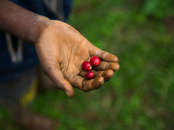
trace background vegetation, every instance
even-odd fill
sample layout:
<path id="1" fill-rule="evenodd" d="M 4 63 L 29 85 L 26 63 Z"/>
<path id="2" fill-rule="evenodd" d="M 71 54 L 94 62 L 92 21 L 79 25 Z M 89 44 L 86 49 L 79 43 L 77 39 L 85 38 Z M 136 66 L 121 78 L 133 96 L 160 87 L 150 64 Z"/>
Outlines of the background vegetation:
<path id="1" fill-rule="evenodd" d="M 71 99 L 67 98 L 64 93 L 59 91 L 53 92 L 50 91 L 40 95 L 37 97 L 32 106 L 33 111 L 51 118 L 58 121 L 60 130 L 144 130 L 173 130 L 174 128 L 174 74 L 174 46 L 173 42 L 174 28 L 174 9 L 173 11 L 174 1 L 170 0 L 107 0 L 103 1 L 99 0 L 75 0 L 74 8 L 69 23 L 77 29 L 93 43 L 97 46 L 113 53 L 119 57 L 121 67 L 112 80 L 106 83 L 101 89 L 88 93 L 84 93 L 78 90 L 75 91 L 75 96 Z M 11 118 L 10 113 L 4 109 L 1 109 L 0 114 L 0 129 L 5 130 L 17 130 L 19 129 Z"/>

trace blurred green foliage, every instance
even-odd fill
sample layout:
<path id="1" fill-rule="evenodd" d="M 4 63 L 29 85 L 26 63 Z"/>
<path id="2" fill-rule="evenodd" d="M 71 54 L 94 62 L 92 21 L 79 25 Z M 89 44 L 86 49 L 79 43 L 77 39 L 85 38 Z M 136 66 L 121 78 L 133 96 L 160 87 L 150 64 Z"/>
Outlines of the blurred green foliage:
<path id="1" fill-rule="evenodd" d="M 137 7 L 129 1 L 125 0 L 109 0 L 105 1 L 97 0 L 85 0 L 87 1 L 76 0 L 74 9 L 69 22 L 73 26 L 89 39 L 92 43 L 101 48 L 111 52 L 118 56 L 120 60 L 120 69 L 111 80 L 104 85 L 101 89 L 88 93 L 84 93 L 78 90 L 75 91 L 75 96 L 71 99 L 67 98 L 62 91 L 47 92 L 38 96 L 32 106 L 33 111 L 42 115 L 44 115 L 59 122 L 58 130 L 128 130 L 174 130 L 174 119 L 173 121 L 174 109 L 173 97 L 174 91 L 174 60 L 173 62 L 174 52 L 173 50 L 174 46 L 174 41 L 173 36 L 169 33 L 163 20 L 158 20 L 173 15 L 171 0 L 161 1 L 163 0 L 148 0 L 144 2 L 143 6 Z M 10 118 L 10 114 L 4 110 L 0 110 L 0 123 L 5 122 L 0 125 L 0 129 L 7 130 L 16 130 L 18 129 Z M 152 19 L 148 17 L 151 15 L 158 19 Z"/>
<path id="2" fill-rule="evenodd" d="M 164 18 L 168 16 L 172 16 L 174 15 L 173 4 L 174 6 L 174 1 L 172 0 L 164 0 L 166 1 L 160 0 L 146 0 L 144 5 L 143 12 L 144 13 L 147 15 L 152 15 L 157 18 Z"/>

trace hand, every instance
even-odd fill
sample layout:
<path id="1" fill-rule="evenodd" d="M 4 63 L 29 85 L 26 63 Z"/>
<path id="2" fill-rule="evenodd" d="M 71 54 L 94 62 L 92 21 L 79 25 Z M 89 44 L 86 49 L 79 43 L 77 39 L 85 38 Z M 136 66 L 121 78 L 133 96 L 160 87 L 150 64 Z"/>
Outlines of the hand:
<path id="1" fill-rule="evenodd" d="M 95 89 L 100 87 L 104 82 L 104 80 L 108 80 L 109 79 L 113 76 L 114 72 L 115 71 L 119 69 L 118 58 L 115 56 L 98 48 L 93 45 L 83 36 L 76 30 L 74 28 L 67 24 L 59 21 L 51 21 L 50 23 L 42 32 L 37 43 L 35 44 L 36 50 L 40 60 L 41 65 L 43 66 L 44 70 L 48 75 L 53 82 L 60 88 L 63 89 L 68 96 L 73 96 L 74 92 L 72 86 L 73 86 L 80 89 L 84 91 L 87 91 Z M 82 62 L 86 60 L 87 60 L 92 56 L 97 56 L 103 60 L 100 64 L 96 69 L 95 74 L 96 72 L 96 76 L 94 79 L 88 80 L 84 79 L 81 67 Z"/>

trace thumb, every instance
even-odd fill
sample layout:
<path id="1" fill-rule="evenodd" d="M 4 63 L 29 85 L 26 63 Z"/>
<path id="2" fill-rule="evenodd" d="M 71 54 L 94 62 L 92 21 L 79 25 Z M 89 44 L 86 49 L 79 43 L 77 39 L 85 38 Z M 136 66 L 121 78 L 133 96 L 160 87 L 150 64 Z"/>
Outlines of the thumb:
<path id="1" fill-rule="evenodd" d="M 65 91 L 66 95 L 70 97 L 72 97 L 74 95 L 74 91 L 71 85 L 64 77 L 62 73 L 59 69 L 60 68 L 55 68 L 53 69 L 54 68 L 50 69 L 49 70 L 48 74 L 52 81 L 53 80 L 55 82 L 57 87 Z"/>

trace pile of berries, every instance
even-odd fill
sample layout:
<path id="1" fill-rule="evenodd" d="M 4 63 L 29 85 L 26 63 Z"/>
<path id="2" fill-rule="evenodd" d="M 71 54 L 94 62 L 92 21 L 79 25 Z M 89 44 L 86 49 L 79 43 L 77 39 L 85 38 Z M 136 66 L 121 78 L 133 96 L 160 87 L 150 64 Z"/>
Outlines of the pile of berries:
<path id="1" fill-rule="evenodd" d="M 101 60 L 96 56 L 92 56 L 90 60 L 91 61 L 84 61 L 82 64 L 82 69 L 86 71 L 85 78 L 88 79 L 93 79 L 94 77 L 94 72 L 92 72 L 92 67 L 96 67 L 100 64 Z"/>

